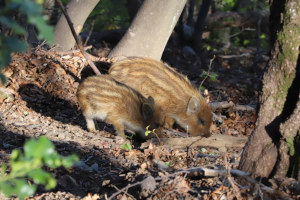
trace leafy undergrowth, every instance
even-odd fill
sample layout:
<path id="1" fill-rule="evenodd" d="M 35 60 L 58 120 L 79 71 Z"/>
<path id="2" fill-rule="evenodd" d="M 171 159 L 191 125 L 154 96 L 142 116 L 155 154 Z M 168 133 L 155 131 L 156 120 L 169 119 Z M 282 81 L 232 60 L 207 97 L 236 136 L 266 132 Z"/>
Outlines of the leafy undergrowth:
<path id="1" fill-rule="evenodd" d="M 90 133 L 86 131 L 85 121 L 78 107 L 75 95 L 80 79 L 86 75 L 81 71 L 87 64 L 78 52 L 63 55 L 53 52 L 44 52 L 39 50 L 24 55 L 15 55 L 11 64 L 3 73 L 10 78 L 3 92 L 6 96 L 1 99 L 0 110 L 1 114 L 0 137 L 0 157 L 1 163 L 7 163 L 12 149 L 21 148 L 26 140 L 32 137 L 45 136 L 54 142 L 57 151 L 62 155 L 69 155 L 75 153 L 80 159 L 72 169 L 59 168 L 55 169 L 45 169 L 57 179 L 57 187 L 48 192 L 44 187 L 38 186 L 36 194 L 28 199 L 104 199 L 112 197 L 116 199 L 136 199 L 140 198 L 161 199 L 247 199 L 251 197 L 258 197 L 263 194 L 255 185 L 245 180 L 243 184 L 237 184 L 237 176 L 231 176 L 227 171 L 238 167 L 242 148 L 218 148 L 198 147 L 178 149 L 170 146 L 144 145 L 137 141 L 133 141 L 131 151 L 124 150 L 118 140 L 114 135 L 113 126 L 100 122 L 100 130 L 95 133 Z M 227 102 L 229 106 L 221 107 L 216 106 L 213 111 L 215 115 L 212 130 L 213 134 L 221 134 L 237 136 L 249 136 L 253 129 L 256 118 L 255 104 L 257 103 L 258 85 L 260 84 L 261 70 L 251 69 L 233 62 L 232 64 L 221 60 L 216 60 L 211 70 L 218 75 L 217 80 L 206 80 L 203 86 L 208 90 L 208 96 L 211 102 Z M 201 84 L 202 78 L 191 72 L 197 65 L 199 58 L 185 59 L 178 55 L 175 60 L 168 59 L 168 49 L 163 59 L 183 73 L 187 74 L 195 85 Z M 98 65 L 105 72 L 110 64 L 104 58 Z M 222 174 L 220 175 L 205 175 L 204 168 Z M 183 137 L 173 135 L 169 137 Z"/>

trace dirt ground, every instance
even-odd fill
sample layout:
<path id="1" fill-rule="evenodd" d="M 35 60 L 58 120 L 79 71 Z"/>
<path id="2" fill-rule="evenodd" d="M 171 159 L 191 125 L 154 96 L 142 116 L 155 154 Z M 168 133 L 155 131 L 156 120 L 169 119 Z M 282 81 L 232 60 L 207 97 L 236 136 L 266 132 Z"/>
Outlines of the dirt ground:
<path id="1" fill-rule="evenodd" d="M 259 198 L 262 194 L 259 189 L 246 181 L 243 185 L 237 183 L 237 177 L 226 174 L 206 177 L 201 170 L 193 173 L 184 170 L 199 167 L 215 170 L 226 170 L 238 168 L 242 148 L 214 148 L 205 146 L 178 148 L 170 146 L 161 146 L 150 143 L 144 143 L 134 140 L 132 142 L 133 149 L 129 151 L 122 149 L 119 141 L 115 138 L 113 126 L 100 122 L 100 130 L 95 133 L 89 133 L 86 128 L 85 121 L 78 106 L 75 93 L 81 78 L 90 74 L 86 62 L 77 51 L 69 52 L 53 52 L 37 49 L 24 55 L 14 55 L 13 60 L 8 68 L 4 72 L 9 79 L 3 90 L 8 94 L 5 98 L 1 98 L 0 110 L 1 114 L 0 135 L 0 163 L 7 163 L 12 149 L 21 148 L 28 138 L 44 135 L 54 142 L 58 152 L 63 155 L 69 155 L 75 153 L 81 160 L 71 169 L 60 168 L 48 171 L 57 179 L 57 187 L 51 191 L 47 191 L 41 186 L 36 194 L 28 199 L 44 200 L 57 199 L 82 199 L 91 200 L 112 198 L 117 199 L 237 199 Z M 256 65 L 253 65 L 255 57 L 245 57 L 237 59 L 223 59 L 218 55 L 214 60 L 210 70 L 218 75 L 217 80 L 213 81 L 208 76 L 202 85 L 207 89 L 203 92 L 212 103 L 229 102 L 231 106 L 213 109 L 215 115 L 212 130 L 213 134 L 231 135 L 236 137 L 249 136 L 254 128 L 256 117 L 256 107 L 263 71 L 267 61 L 267 57 Z M 208 71 L 209 59 L 205 59 L 195 56 L 183 56 L 181 48 L 168 47 L 163 56 L 163 60 L 187 76 L 198 87 L 205 77 L 199 77 L 203 70 Z M 100 70 L 105 73 L 109 67 L 109 63 L 106 58 L 95 60 Z M 175 135 L 169 129 L 165 137 L 175 137 L 184 139 L 184 134 Z M 245 52 L 237 51 L 234 54 L 240 54 Z M 238 106 L 250 109 L 237 109 Z M 248 53 L 252 50 L 242 50 Z"/>

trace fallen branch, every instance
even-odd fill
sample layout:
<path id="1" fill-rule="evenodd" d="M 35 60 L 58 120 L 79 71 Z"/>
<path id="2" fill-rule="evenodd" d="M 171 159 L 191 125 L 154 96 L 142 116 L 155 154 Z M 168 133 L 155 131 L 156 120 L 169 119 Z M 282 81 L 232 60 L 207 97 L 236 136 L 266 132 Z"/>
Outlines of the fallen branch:
<path id="1" fill-rule="evenodd" d="M 80 50 L 82 54 L 85 58 L 97 76 L 98 75 L 102 74 L 100 72 L 93 62 L 89 59 L 89 55 L 85 52 L 81 43 L 75 31 L 72 23 L 69 16 L 68 15 L 62 3 L 61 4 L 61 0 L 56 0 L 57 3 L 61 9 L 67 21 L 72 33 L 77 45 L 77 46 Z"/>
<path id="2" fill-rule="evenodd" d="M 245 144 L 248 138 L 246 137 L 237 137 L 226 135 L 214 135 L 212 136 L 207 138 L 199 137 L 176 138 L 160 138 L 161 144 L 167 146 L 171 146 L 174 148 L 186 148 L 187 146 L 194 147 L 200 146 L 211 147 L 219 148 L 224 147 L 230 148 L 231 147 L 235 147 L 240 148 L 244 147 Z M 158 144 L 158 143 L 157 139 L 152 139 L 147 141 L 141 145 L 141 148 L 147 146 L 151 143 Z"/>
<path id="3" fill-rule="evenodd" d="M 222 109 L 231 108 L 234 110 L 239 111 L 250 111 L 248 112 L 254 111 L 256 110 L 256 106 L 254 105 L 235 105 L 232 101 L 228 102 L 226 101 L 222 101 L 224 102 L 212 102 L 211 101 L 210 106 L 213 111 L 218 109 Z"/>
<path id="4" fill-rule="evenodd" d="M 220 57 L 224 59 L 237 58 L 246 57 L 250 58 L 249 57 L 255 56 L 255 53 L 242 53 L 244 54 L 232 55 L 218 55 L 218 57 Z"/>
<path id="5" fill-rule="evenodd" d="M 159 181 L 165 179 L 165 178 L 176 177 L 174 176 L 185 174 L 190 178 L 200 177 L 207 178 L 217 177 L 224 176 L 228 175 L 228 171 L 223 169 L 212 169 L 201 167 L 196 167 L 192 168 L 189 168 L 178 171 L 171 174 L 168 174 L 164 176 L 154 178 L 155 181 Z M 277 194 L 278 196 L 278 191 L 261 183 L 250 177 L 250 173 L 241 171 L 242 170 L 231 169 L 229 172 L 231 175 L 236 176 L 243 178 L 251 184 L 253 185 L 257 185 L 259 186 L 261 190 L 270 194 L 275 197 Z M 148 177 L 143 180 L 132 184 L 129 184 L 125 187 L 119 190 L 110 196 L 108 199 L 109 200 L 113 199 L 114 197 L 123 192 L 125 193 L 130 188 L 139 185 L 143 184 L 144 182 L 148 180 Z M 280 196 L 283 197 L 288 198 L 287 194 L 281 191 Z"/>

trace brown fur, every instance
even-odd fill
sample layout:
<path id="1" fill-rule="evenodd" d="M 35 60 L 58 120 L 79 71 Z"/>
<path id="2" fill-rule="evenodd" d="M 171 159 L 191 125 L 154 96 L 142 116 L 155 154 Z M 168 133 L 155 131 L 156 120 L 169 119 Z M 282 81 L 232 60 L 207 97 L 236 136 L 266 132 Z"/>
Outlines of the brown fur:
<path id="1" fill-rule="evenodd" d="M 149 58 L 130 58 L 128 59 L 114 63 L 109 70 L 109 74 L 115 79 L 135 89 L 145 96 L 152 96 L 157 104 L 163 109 L 164 113 L 167 117 L 165 123 L 165 127 L 172 127 L 175 120 L 181 127 L 186 129 L 192 136 L 203 136 L 207 137 L 210 136 L 210 128 L 212 121 L 212 114 L 209 106 L 199 92 L 185 76 L 177 72 L 166 64 Z"/>
<path id="2" fill-rule="evenodd" d="M 160 115 L 159 108 L 156 108 L 152 97 L 146 98 L 133 89 L 123 84 L 116 81 L 108 75 L 101 75 L 89 77 L 80 84 L 77 93 L 77 97 L 82 111 L 87 123 L 88 131 L 95 131 L 95 125 L 93 120 L 96 119 L 104 120 L 109 123 L 113 124 L 118 135 L 125 138 L 124 131 L 125 127 L 135 132 L 139 133 L 140 137 L 145 138 L 145 129 L 149 124 L 151 129 L 156 128 L 162 124 L 163 120 Z"/>

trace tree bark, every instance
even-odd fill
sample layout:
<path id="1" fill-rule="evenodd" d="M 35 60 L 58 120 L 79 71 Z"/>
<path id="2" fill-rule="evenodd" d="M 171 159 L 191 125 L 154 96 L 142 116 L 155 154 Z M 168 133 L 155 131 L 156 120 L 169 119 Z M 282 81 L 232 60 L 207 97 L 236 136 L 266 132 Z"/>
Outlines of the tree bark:
<path id="1" fill-rule="evenodd" d="M 174 0 L 170 1 L 152 0 L 145 0 L 129 28 L 121 40 L 118 44 L 112 51 L 109 55 L 109 58 L 135 56 L 152 58 L 155 59 L 160 60 L 161 57 L 166 44 L 184 7 L 186 0 Z"/>
<path id="2" fill-rule="evenodd" d="M 299 154 L 294 154 L 298 151 L 295 147 L 297 141 L 295 137 L 300 134 L 300 113 L 299 115 L 300 103 L 299 97 L 300 89 L 300 59 L 299 55 L 300 37 L 300 1 L 296 0 L 278 0 L 276 1 L 271 1 L 271 14 L 270 19 L 271 41 L 273 45 L 267 70 L 263 78 L 263 86 L 259 101 L 260 107 L 255 129 L 249 138 L 242 155 L 239 168 L 244 171 L 251 172 L 254 177 L 272 177 L 279 178 L 286 177 L 289 169 L 294 162 L 290 162 L 294 155 L 298 155 L 295 159 L 299 163 Z M 291 175 L 296 178 L 297 175 Z"/>
<path id="3" fill-rule="evenodd" d="M 78 35 L 80 33 L 87 18 L 91 12 L 100 0 L 88 0 L 90 1 L 82 0 L 73 0 L 68 3 L 67 8 L 67 12 L 73 24 L 75 30 Z M 59 20 L 55 28 L 54 36 L 55 44 L 58 45 L 58 50 L 69 50 L 74 47 L 75 43 L 75 39 L 73 37 L 70 29 L 64 16 L 62 15 Z"/>

